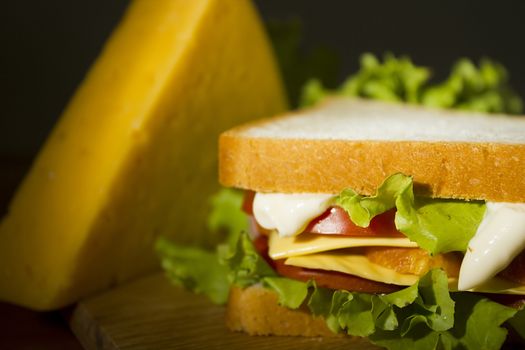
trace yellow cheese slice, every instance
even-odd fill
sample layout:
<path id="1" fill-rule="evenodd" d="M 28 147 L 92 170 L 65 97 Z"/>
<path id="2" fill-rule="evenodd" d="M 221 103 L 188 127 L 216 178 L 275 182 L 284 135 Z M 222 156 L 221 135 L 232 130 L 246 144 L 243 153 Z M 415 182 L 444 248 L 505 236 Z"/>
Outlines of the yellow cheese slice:
<path id="1" fill-rule="evenodd" d="M 373 263 L 363 255 L 352 254 L 347 251 L 343 252 L 335 252 L 311 254 L 306 256 L 296 256 L 288 258 L 284 264 L 307 268 L 342 272 L 375 281 L 403 286 L 408 286 L 413 284 L 418 281 L 419 276 L 410 274 L 402 274 L 388 268 Z M 494 278 L 481 286 L 470 291 L 490 293 L 525 295 L 525 286 L 498 278 Z M 457 279 L 449 278 L 449 287 L 451 291 L 457 291 Z"/>
<path id="2" fill-rule="evenodd" d="M 369 261 L 364 255 L 352 254 L 347 251 L 345 252 L 335 252 L 311 254 L 306 256 L 297 256 L 286 259 L 285 264 L 301 267 L 342 272 L 375 281 L 392 284 L 407 286 L 411 285 L 418 281 L 419 276 L 410 274 L 402 274 Z"/>
<path id="3" fill-rule="evenodd" d="M 0 228 L 0 299 L 40 310 L 55 309 L 74 302 L 79 298 L 155 269 L 158 263 L 151 245 L 159 234 L 168 235 L 181 242 L 201 242 L 206 239 L 203 228 L 208 196 L 216 187 L 216 145 L 218 133 L 242 121 L 277 113 L 286 109 L 286 99 L 270 47 L 254 7 L 249 0 L 137 0 L 132 2 L 124 17 L 64 112 L 19 189 Z"/>
<path id="4" fill-rule="evenodd" d="M 417 247 L 416 243 L 412 242 L 407 238 L 387 238 L 365 237 L 352 237 L 337 235 L 323 235 L 303 234 L 292 237 L 280 237 L 276 232 L 272 232 L 269 238 L 269 256 L 273 259 L 279 259 L 339 249 L 346 248 L 370 246 L 410 247 Z"/>

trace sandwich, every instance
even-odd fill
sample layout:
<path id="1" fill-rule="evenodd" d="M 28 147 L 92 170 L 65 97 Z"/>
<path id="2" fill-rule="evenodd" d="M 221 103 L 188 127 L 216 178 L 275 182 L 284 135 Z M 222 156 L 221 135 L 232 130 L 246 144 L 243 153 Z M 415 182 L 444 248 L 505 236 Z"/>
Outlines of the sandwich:
<path id="1" fill-rule="evenodd" d="M 508 75 L 502 65 L 486 60 L 478 68 L 466 58 L 456 62 L 447 81 L 429 86 L 430 70 L 413 65 L 409 58 L 386 55 L 383 64 L 371 54 L 364 54 L 359 72 L 349 77 L 337 90 L 326 90 L 319 81 L 312 80 L 303 88 L 302 110 L 236 127 L 222 134 L 219 141 L 219 180 L 225 188 L 212 197 L 208 228 L 215 234 L 223 234 L 226 241 L 215 250 L 180 246 L 161 237 L 155 245 L 170 281 L 205 295 L 218 304 L 227 304 L 226 320 L 230 329 L 255 335 L 338 336 L 351 347 L 363 345 L 355 339 L 366 339 L 379 347 L 395 350 L 422 349 L 498 349 L 505 343 L 523 344 L 525 337 L 525 180 L 525 119 L 503 113 L 520 114 L 524 105 L 508 84 Z"/>
<path id="2" fill-rule="evenodd" d="M 502 115 L 490 116 L 480 113 L 450 111 L 348 98 L 332 98 L 313 108 L 237 127 L 222 134 L 219 143 L 219 178 L 223 186 L 245 190 L 243 209 L 249 220 L 249 228 L 222 247 L 223 264 L 228 268 L 231 285 L 228 302 L 227 323 L 231 329 L 256 334 L 322 336 L 346 334 L 368 338 L 373 344 L 390 349 L 499 349 L 510 332 L 512 339 L 525 339 L 525 147 L 525 119 Z"/>

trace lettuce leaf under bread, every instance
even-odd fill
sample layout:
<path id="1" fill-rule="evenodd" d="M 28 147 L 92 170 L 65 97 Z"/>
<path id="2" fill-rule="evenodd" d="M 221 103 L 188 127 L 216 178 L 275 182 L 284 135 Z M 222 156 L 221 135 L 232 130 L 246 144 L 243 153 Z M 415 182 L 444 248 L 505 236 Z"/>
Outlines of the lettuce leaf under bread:
<path id="1" fill-rule="evenodd" d="M 216 304 L 226 304 L 230 285 L 248 286 L 260 282 L 264 277 L 277 275 L 256 251 L 250 239 L 246 234 L 248 227 L 248 219 L 242 210 L 243 192 L 236 190 L 223 188 L 210 199 L 210 213 L 208 217 L 208 229 L 215 234 L 221 233 L 225 238 L 225 242 L 213 250 L 177 244 L 163 237 L 158 238 L 155 245 L 156 251 L 161 261 L 161 265 L 167 276 L 174 284 L 182 286 L 196 293 L 205 295 Z"/>
<path id="2" fill-rule="evenodd" d="M 511 325 L 521 338 L 525 339 L 525 305 L 521 305 L 521 308 L 512 319 L 509 320 L 509 324 Z"/>
<path id="3" fill-rule="evenodd" d="M 333 331 L 343 331 L 356 336 L 366 336 L 373 343 L 391 350 L 426 349 L 499 349 L 504 342 L 507 332 L 501 325 L 516 314 L 517 310 L 499 304 L 482 297 L 466 293 L 449 293 L 446 274 L 441 270 L 435 269 L 423 276 L 417 284 L 387 295 L 375 295 L 318 289 L 313 292 L 308 305 L 313 313 L 324 316 Z"/>
<path id="4" fill-rule="evenodd" d="M 227 277 L 229 273 L 229 269 L 219 262 L 218 254 L 213 251 L 209 251 L 202 248 L 178 245 L 161 236 L 156 242 L 156 250 L 161 260 L 161 265 L 169 279 L 176 285 L 182 286 L 198 294 L 204 294 L 212 301 L 217 304 L 223 304 L 227 301 L 230 285 Z"/>
<path id="5" fill-rule="evenodd" d="M 227 244 L 218 246 L 218 252 L 221 264 L 226 265 L 229 271 L 228 276 L 229 283 L 244 287 L 258 283 L 265 277 L 275 276 L 277 275 L 274 271 L 258 253 L 255 248 L 250 238 L 247 233 L 245 231 L 233 234 L 234 238 Z"/>
<path id="6" fill-rule="evenodd" d="M 344 190 L 335 200 L 335 204 L 346 210 L 354 224 L 366 228 L 374 217 L 391 209 L 396 208 L 395 224 L 397 229 L 422 248 L 434 254 L 452 251 L 465 251 L 470 240 L 474 235 L 483 217 L 485 210 L 485 202 L 477 201 L 469 201 L 416 197 L 413 192 L 413 182 L 411 177 L 398 173 L 390 176 L 379 186 L 375 195 L 371 196 L 361 196 L 351 189 Z"/>
<path id="7" fill-rule="evenodd" d="M 243 194 L 238 190 L 223 188 L 210 198 L 210 212 L 208 216 L 207 226 L 211 234 L 226 236 L 226 242 L 215 250 L 208 250 L 201 247 L 194 247 L 177 244 L 163 237 L 158 238 L 155 245 L 155 249 L 161 261 L 161 266 L 166 272 L 167 276 L 174 284 L 182 286 L 196 293 L 205 295 L 216 304 L 226 304 L 232 277 L 232 269 L 222 262 L 221 251 L 223 256 L 225 251 L 235 251 L 231 247 L 239 243 L 240 233 L 248 229 L 248 219 L 242 211 Z M 247 269 L 241 272 L 239 268 L 235 269 L 236 273 L 246 280 L 246 285 L 258 279 L 260 275 L 256 273 L 254 278 L 248 271 L 253 269 L 248 265 Z M 252 260 L 258 261 L 259 255 L 251 250 Z"/>
<path id="8" fill-rule="evenodd" d="M 323 316 L 329 328 L 336 332 L 343 332 L 355 336 L 366 336 L 375 344 L 391 350 L 450 349 L 499 349 L 505 340 L 507 331 L 502 324 L 517 314 L 518 310 L 493 302 L 486 298 L 470 293 L 450 293 L 448 289 L 448 280 L 445 272 L 439 269 L 432 270 L 420 279 L 418 283 L 394 293 L 383 295 L 350 292 L 342 290 L 332 290 L 317 287 L 314 282 L 301 282 L 284 277 L 268 275 L 266 268 L 258 269 L 259 264 L 255 260 L 252 269 L 262 275 L 259 283 L 277 293 L 281 305 L 294 309 L 306 304 L 313 314 Z M 253 247 L 246 249 L 246 244 L 236 244 L 239 251 L 229 256 L 251 256 Z M 238 238 L 246 242 L 250 241 L 245 233 Z M 230 267 L 236 269 L 235 264 L 229 264 Z"/>
<path id="9" fill-rule="evenodd" d="M 373 343 L 391 350 L 448 349 L 498 349 L 505 339 L 507 331 L 500 326 L 508 319 L 516 329 L 521 329 L 524 320 L 511 318 L 517 314 L 523 316 L 518 310 L 504 306 L 472 293 L 449 293 L 447 275 L 440 269 L 431 270 L 414 285 L 390 294 L 378 295 L 320 288 L 313 282 L 301 282 L 277 275 L 256 251 L 247 234 L 243 232 L 235 235 L 235 242 L 222 246 L 229 251 L 220 253 L 204 251 L 195 253 L 197 248 L 188 248 L 186 253 L 181 255 L 183 249 L 164 239 L 159 244 L 164 266 L 169 277 L 177 282 L 184 281 L 183 285 L 204 293 L 216 303 L 225 304 L 227 296 L 223 289 L 231 284 L 244 286 L 259 284 L 276 292 L 281 305 L 294 309 L 306 304 L 313 314 L 323 316 L 329 328 L 336 332 L 343 332 L 355 336 L 366 336 Z M 220 285 L 220 299 L 210 292 L 209 285 Z M 209 270 L 209 277 L 203 278 L 200 272 L 204 267 Z M 193 258 L 180 259 L 180 255 Z"/>

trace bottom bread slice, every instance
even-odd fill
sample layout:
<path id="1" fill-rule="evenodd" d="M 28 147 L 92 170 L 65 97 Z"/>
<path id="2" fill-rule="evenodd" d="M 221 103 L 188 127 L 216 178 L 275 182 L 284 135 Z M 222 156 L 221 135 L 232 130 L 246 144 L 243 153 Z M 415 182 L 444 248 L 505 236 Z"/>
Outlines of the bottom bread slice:
<path id="1" fill-rule="evenodd" d="M 276 293 L 259 285 L 254 285 L 244 289 L 237 287 L 231 287 L 226 316 L 226 322 L 228 327 L 234 331 L 243 331 L 252 335 L 267 335 L 300 336 L 313 337 L 317 336 L 330 337 L 337 337 L 343 335 L 334 333 L 330 331 L 322 317 L 315 317 L 305 308 L 300 308 L 296 310 L 289 309 L 278 304 L 278 297 Z"/>
<path id="2" fill-rule="evenodd" d="M 259 285 L 255 285 L 246 288 L 232 287 L 230 291 L 229 300 L 226 315 L 226 324 L 231 331 L 243 331 L 251 335 L 270 335 L 316 337 L 344 337 L 355 344 L 361 344 L 358 349 L 380 349 L 363 338 L 334 333 L 328 329 L 323 317 L 314 317 L 306 307 L 294 310 L 278 305 L 278 297 L 276 293 Z M 512 330 L 507 340 L 508 347 L 514 349 L 525 349 L 523 339 Z"/>

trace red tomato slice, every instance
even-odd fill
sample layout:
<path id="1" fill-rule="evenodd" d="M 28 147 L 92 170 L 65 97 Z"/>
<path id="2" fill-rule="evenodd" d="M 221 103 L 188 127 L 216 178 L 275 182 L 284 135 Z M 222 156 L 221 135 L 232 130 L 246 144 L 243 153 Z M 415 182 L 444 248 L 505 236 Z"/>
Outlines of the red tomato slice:
<path id="1" fill-rule="evenodd" d="M 266 236 L 260 235 L 253 240 L 254 247 L 257 251 L 274 270 L 275 268 L 275 261 L 270 257 L 268 253 L 269 249 L 268 244 L 268 239 Z"/>
<path id="2" fill-rule="evenodd" d="M 242 206 L 242 210 L 247 214 L 253 216 L 253 201 L 255 196 L 255 192 L 253 191 L 246 190 L 244 193 L 243 201 Z"/>
<path id="3" fill-rule="evenodd" d="M 343 208 L 335 206 L 330 208 L 321 215 L 312 221 L 307 227 L 304 232 L 323 234 L 336 234 L 354 236 L 402 237 L 405 236 L 397 230 L 394 223 L 395 213 L 394 209 L 388 211 L 373 218 L 370 223 L 369 227 L 364 228 L 356 225 L 352 222 L 348 214 Z"/>

